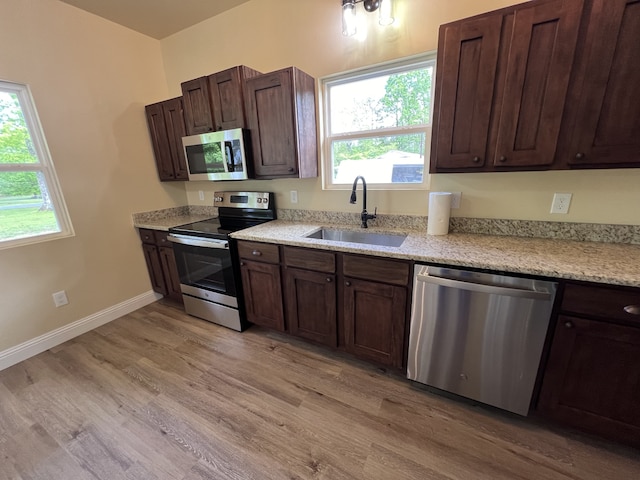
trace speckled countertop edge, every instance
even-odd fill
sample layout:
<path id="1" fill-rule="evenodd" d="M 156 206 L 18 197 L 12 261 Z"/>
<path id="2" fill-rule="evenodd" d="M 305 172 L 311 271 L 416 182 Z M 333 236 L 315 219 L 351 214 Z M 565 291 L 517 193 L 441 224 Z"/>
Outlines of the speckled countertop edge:
<path id="1" fill-rule="evenodd" d="M 132 217 L 134 227 L 167 231 L 170 228 L 177 226 L 212 218 L 217 217 L 218 213 L 217 208 L 205 206 L 183 206 L 146 212 L 134 213 Z"/>
<path id="2" fill-rule="evenodd" d="M 354 225 L 323 222 L 297 222 L 277 220 L 231 234 L 235 239 L 279 244 L 411 260 L 422 262 L 483 269 L 557 278 L 640 287 L 640 245 L 506 236 L 460 233 L 438 236 L 427 235 L 424 230 L 393 229 L 372 227 L 369 232 L 408 234 L 401 247 L 388 247 L 304 238 L 321 227 L 360 230 Z"/>

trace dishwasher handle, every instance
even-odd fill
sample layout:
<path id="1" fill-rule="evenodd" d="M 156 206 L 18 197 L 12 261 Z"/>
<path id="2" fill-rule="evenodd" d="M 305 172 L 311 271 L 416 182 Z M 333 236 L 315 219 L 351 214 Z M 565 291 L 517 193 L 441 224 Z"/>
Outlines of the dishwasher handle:
<path id="1" fill-rule="evenodd" d="M 461 281 L 440 277 L 433 276 L 428 274 L 417 274 L 416 281 L 424 282 L 441 286 L 483 293 L 541 300 L 548 300 L 552 297 L 552 292 L 544 291 L 537 291 L 526 289 L 522 289 L 506 287 Z"/>

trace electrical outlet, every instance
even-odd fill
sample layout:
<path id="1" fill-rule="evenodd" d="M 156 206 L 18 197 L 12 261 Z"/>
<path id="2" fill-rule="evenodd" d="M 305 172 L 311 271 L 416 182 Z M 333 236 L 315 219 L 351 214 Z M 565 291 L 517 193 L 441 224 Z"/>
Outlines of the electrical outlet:
<path id="1" fill-rule="evenodd" d="M 451 209 L 456 209 L 460 208 L 461 196 L 461 192 L 451 192 Z"/>
<path id="2" fill-rule="evenodd" d="M 204 193 L 204 192 L 200 190 L 198 193 L 199 195 L 199 199 L 200 201 L 204 201 L 205 198 Z"/>
<path id="3" fill-rule="evenodd" d="M 56 307 L 60 307 L 69 304 L 66 294 L 67 293 L 63 290 L 52 294 L 53 300 Z"/>
<path id="4" fill-rule="evenodd" d="M 569 210 L 572 194 L 570 193 L 554 193 L 553 200 L 551 208 L 550 213 L 555 214 L 567 214 Z"/>
<path id="5" fill-rule="evenodd" d="M 297 204 L 298 202 L 298 193 L 296 190 L 292 190 L 291 192 L 290 190 L 290 200 L 292 204 Z"/>

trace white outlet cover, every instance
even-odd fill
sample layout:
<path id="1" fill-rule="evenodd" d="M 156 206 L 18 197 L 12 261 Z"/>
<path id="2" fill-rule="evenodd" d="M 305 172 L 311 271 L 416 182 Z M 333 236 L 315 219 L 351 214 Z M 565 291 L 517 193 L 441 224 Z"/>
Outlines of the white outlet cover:
<path id="1" fill-rule="evenodd" d="M 296 190 L 292 190 L 291 192 L 290 190 L 290 200 L 292 204 L 294 204 L 298 203 L 298 193 Z"/>
<path id="2" fill-rule="evenodd" d="M 567 214 L 570 206 L 572 195 L 571 193 L 554 193 L 550 214 Z"/>
<path id="3" fill-rule="evenodd" d="M 451 197 L 451 209 L 456 209 L 460 208 L 461 196 L 461 192 L 450 192 L 452 196 Z"/>
<path id="4" fill-rule="evenodd" d="M 68 300 L 65 291 L 60 291 L 52 294 L 53 300 L 56 307 L 60 307 L 68 304 Z"/>

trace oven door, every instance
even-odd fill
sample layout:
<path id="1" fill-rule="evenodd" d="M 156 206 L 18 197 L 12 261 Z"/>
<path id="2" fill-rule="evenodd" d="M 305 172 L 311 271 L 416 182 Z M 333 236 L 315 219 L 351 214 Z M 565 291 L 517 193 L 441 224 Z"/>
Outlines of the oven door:
<path id="1" fill-rule="evenodd" d="M 183 293 L 197 297 L 201 296 L 200 291 L 215 292 L 221 296 L 220 302 L 228 305 L 230 299 L 233 306 L 237 306 L 236 293 L 236 288 L 234 280 L 231 256 L 228 240 L 211 239 L 170 233 L 168 238 L 173 244 L 177 267 L 179 274 L 181 286 Z M 226 301 L 222 301 L 223 297 L 231 297 Z"/>

